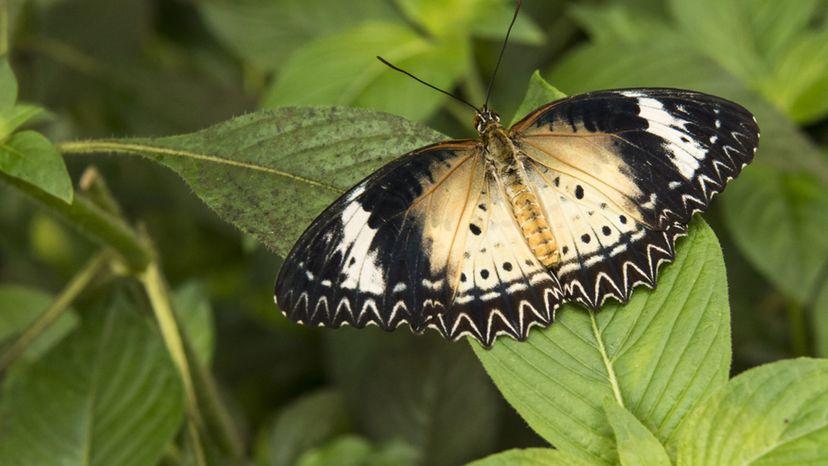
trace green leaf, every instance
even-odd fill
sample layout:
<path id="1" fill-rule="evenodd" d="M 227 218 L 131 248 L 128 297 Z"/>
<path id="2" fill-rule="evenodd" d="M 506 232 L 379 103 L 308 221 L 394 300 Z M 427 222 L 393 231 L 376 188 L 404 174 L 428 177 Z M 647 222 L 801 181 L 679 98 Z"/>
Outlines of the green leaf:
<path id="1" fill-rule="evenodd" d="M 14 132 L 18 128 L 24 124 L 33 120 L 37 121 L 45 116 L 47 113 L 43 108 L 33 105 L 20 104 L 12 108 L 6 112 L 0 112 L 0 141 L 5 140 L 6 137 Z"/>
<path id="2" fill-rule="evenodd" d="M 461 37 L 473 34 L 499 41 L 503 40 L 514 13 L 515 4 L 501 0 L 397 0 L 396 2 L 411 21 L 428 31 L 430 35 L 441 38 L 448 37 Z M 543 41 L 543 34 L 526 13 L 518 16 L 509 41 L 537 45 Z"/>
<path id="3" fill-rule="evenodd" d="M 595 464 L 610 464 L 618 461 L 614 438 L 602 408 L 602 400 L 608 396 L 619 399 L 664 445 L 673 440 L 677 427 L 697 402 L 726 381 L 730 364 L 729 319 L 726 278 L 720 246 L 710 228 L 699 218 L 692 222 L 688 237 L 678 241 L 675 261 L 663 269 L 655 290 L 636 289 L 628 305 L 606 304 L 597 314 L 569 304 L 558 310 L 556 322 L 546 329 L 533 331 L 526 343 L 502 339 L 490 351 L 474 344 L 475 351 L 503 395 L 537 433 L 561 450 Z"/>
<path id="4" fill-rule="evenodd" d="M 353 435 L 349 435 L 337 438 L 322 447 L 309 451 L 302 455 L 297 462 L 297 466 L 331 466 L 335 465 L 350 466 L 369 466 L 368 460 L 372 452 L 372 446 L 367 440 Z"/>
<path id="5" fill-rule="evenodd" d="M 578 457 L 569 455 L 559 450 L 536 448 L 530 449 L 515 449 L 495 454 L 468 464 L 467 466 L 574 466 L 590 466 L 592 463 L 585 461 Z"/>
<path id="6" fill-rule="evenodd" d="M 0 285 L 0 342 L 16 336 L 27 328 L 40 315 L 51 305 L 54 298 L 48 294 L 39 290 L 22 286 L 21 285 Z M 78 325 L 78 319 L 74 312 L 70 310 L 65 312 L 37 337 L 21 356 L 23 361 L 32 362 L 37 360 L 51 348 L 58 343 Z"/>
<path id="7" fill-rule="evenodd" d="M 82 325 L 78 330 L 34 364 L 15 368 L 5 382 L 0 409 L 3 435 L 0 439 L 0 463 L 10 465 L 155 465 L 181 424 L 183 409 L 183 389 L 155 328 L 142 318 L 134 305 L 119 296 L 110 305 L 85 313 Z"/>
<path id="8" fill-rule="evenodd" d="M 629 44 L 637 44 L 656 39 L 661 41 L 665 37 L 676 34 L 673 27 L 661 18 L 647 10 L 634 8 L 628 5 L 617 3 L 608 4 L 575 4 L 571 10 L 574 19 L 586 29 L 592 41 L 604 44 L 622 43 Z"/>
<path id="9" fill-rule="evenodd" d="M 146 155 L 179 173 L 200 197 L 225 220 L 250 233 L 277 253 L 285 255 L 307 225 L 340 194 L 386 162 L 412 149 L 445 138 L 437 132 L 395 116 L 356 109 L 315 107 L 311 108 L 288 108 L 245 115 L 195 133 L 156 139 L 114 141 L 100 145 L 101 150 L 119 151 Z"/>
<path id="10" fill-rule="evenodd" d="M 173 304 L 176 316 L 180 323 L 183 330 L 187 334 L 188 341 L 201 364 L 207 367 L 212 359 L 214 348 L 214 325 L 211 306 L 204 287 L 196 282 L 192 281 L 186 283 L 175 291 L 173 298 Z"/>
<path id="11" fill-rule="evenodd" d="M 812 100 L 807 97 L 828 97 L 828 27 L 819 19 L 824 6 L 817 0 L 804 0 L 796 3 L 755 0 L 672 0 L 670 4 L 674 17 L 689 41 L 732 73 L 760 90 L 765 97 L 798 121 L 813 121 L 824 115 L 828 108 L 826 101 Z"/>
<path id="12" fill-rule="evenodd" d="M 417 454 L 410 446 L 400 442 L 394 442 L 378 447 L 374 447 L 366 439 L 353 435 L 347 435 L 335 439 L 321 447 L 307 452 L 301 456 L 296 465 L 301 466 L 395 466 L 416 465 Z"/>
<path id="13" fill-rule="evenodd" d="M 503 41 L 514 12 L 514 3 L 497 0 L 481 0 L 482 6 L 474 10 L 477 14 L 472 20 L 470 26 L 473 35 L 499 42 Z M 544 44 L 545 34 L 530 16 L 524 11 L 516 20 L 509 38 L 509 43 L 519 43 L 538 46 Z"/>
<path id="14" fill-rule="evenodd" d="M 615 435 L 621 466 L 670 466 L 671 462 L 663 446 L 643 424 L 630 412 L 610 398 L 605 398 L 604 403 L 604 411 Z"/>
<path id="15" fill-rule="evenodd" d="M 0 171 L 33 185 L 49 194 L 62 200 L 67 203 L 71 203 L 73 198 L 72 184 L 62 157 L 55 147 L 42 135 L 33 131 L 24 131 L 16 134 L 0 145 Z"/>
<path id="16" fill-rule="evenodd" d="M 791 43 L 784 56 L 776 64 L 774 72 L 761 81 L 759 85 L 763 94 L 781 108 L 797 122 L 815 122 L 828 113 L 828 26 L 821 31 L 802 34 Z"/>
<path id="17" fill-rule="evenodd" d="M 451 88 L 453 84 L 467 70 L 468 52 L 465 41 L 459 40 L 436 41 L 423 38 L 408 27 L 392 23 L 367 23 L 345 31 L 323 37 L 304 46 L 291 56 L 263 100 L 263 107 L 274 107 L 297 105 L 350 105 L 394 113 L 413 120 L 423 120 L 439 107 L 446 97 L 414 80 L 392 70 L 375 59 L 377 54 L 439 88 Z"/>
<path id="18" fill-rule="evenodd" d="M 286 406 L 277 414 L 271 424 L 265 429 L 263 437 L 259 439 L 257 455 L 260 464 L 271 466 L 293 466 L 304 451 L 318 446 L 330 439 L 349 430 L 350 420 L 345 410 L 342 396 L 335 390 L 327 389 L 308 394 Z"/>
<path id="19" fill-rule="evenodd" d="M 532 111 L 547 103 L 566 97 L 566 95 L 550 84 L 540 76 L 540 72 L 536 70 L 531 76 L 526 95 L 516 111 L 511 124 L 514 124 Z"/>
<path id="20" fill-rule="evenodd" d="M 828 377 L 828 360 L 804 359 L 786 360 L 748 370 L 717 391 L 692 413 L 681 430 L 678 445 L 678 465 L 764 464 L 825 464 L 828 460 L 828 392 L 825 388 Z"/>
<path id="21" fill-rule="evenodd" d="M 4 115 L 12 109 L 17 99 L 17 81 L 6 56 L 0 56 L 0 116 Z"/>
<path id="22" fill-rule="evenodd" d="M 374 330 L 339 329 L 328 333 L 328 365 L 337 384 L 341 388 L 362 432 L 373 442 L 403 440 L 419 453 L 419 464 L 438 465 L 455 465 L 489 452 L 495 439 L 498 409 L 497 396 L 481 367 L 467 347 L 446 342 L 435 336 L 417 336 L 401 331 L 391 334 Z"/>
<path id="23" fill-rule="evenodd" d="M 298 47 L 316 38 L 353 27 L 365 21 L 397 20 L 399 16 L 391 3 L 385 0 L 365 0 L 358 2 L 332 2 L 327 0 L 210 0 L 197 3 L 206 21 L 219 38 L 242 58 L 265 70 L 279 70 Z"/>
<path id="24" fill-rule="evenodd" d="M 828 200 L 828 187 L 809 176 L 781 173 L 764 166 L 757 164 L 745 171 L 723 199 L 724 219 L 737 245 L 767 279 L 790 296 L 805 304 L 814 296 L 821 272 L 828 264 Z"/>

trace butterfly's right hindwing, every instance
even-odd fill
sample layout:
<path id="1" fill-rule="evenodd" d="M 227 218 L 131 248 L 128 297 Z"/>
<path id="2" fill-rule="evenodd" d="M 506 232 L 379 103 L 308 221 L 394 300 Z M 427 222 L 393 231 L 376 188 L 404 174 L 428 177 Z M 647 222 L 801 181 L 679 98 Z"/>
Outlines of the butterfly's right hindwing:
<path id="1" fill-rule="evenodd" d="M 446 275 L 452 254 L 459 254 L 449 246 L 462 238 L 445 237 L 457 233 L 459 223 L 471 213 L 466 207 L 468 194 L 482 179 L 482 168 L 476 162 L 473 143 L 465 141 L 430 146 L 406 155 L 384 167 L 358 184 L 323 212 L 303 234 L 282 266 L 275 290 L 277 304 L 289 319 L 311 325 L 338 327 L 345 324 L 361 328 L 371 323 L 389 331 L 406 321 L 415 332 L 433 324 L 434 315 L 444 310 L 452 294 Z"/>

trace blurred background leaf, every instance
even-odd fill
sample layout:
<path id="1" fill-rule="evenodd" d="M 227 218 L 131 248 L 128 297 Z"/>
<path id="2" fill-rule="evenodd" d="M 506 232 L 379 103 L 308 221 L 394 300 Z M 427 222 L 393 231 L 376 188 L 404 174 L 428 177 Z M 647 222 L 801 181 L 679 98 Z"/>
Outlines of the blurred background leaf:
<path id="1" fill-rule="evenodd" d="M 404 466 L 416 464 L 417 452 L 407 445 L 400 442 L 393 442 L 377 447 L 373 446 L 366 440 L 356 436 L 350 435 L 337 438 L 319 448 L 308 451 L 301 456 L 298 462 L 298 466 L 325 466 L 329 465 L 356 466 Z"/>
<path id="2" fill-rule="evenodd" d="M 291 403 L 278 412 L 259 440 L 257 456 L 258 464 L 272 466 L 290 466 L 296 464 L 302 452 L 322 445 L 336 436 L 349 431 L 351 421 L 345 408 L 341 394 L 337 390 L 328 389 L 310 393 Z"/>
<path id="3" fill-rule="evenodd" d="M 353 29 L 321 38 L 309 44 L 293 54 L 264 98 L 263 105 L 267 107 L 294 105 L 333 104 L 367 107 L 397 114 L 413 120 L 421 120 L 432 114 L 446 97 L 409 78 L 393 73 L 376 59 L 377 54 L 439 87 L 450 88 L 464 72 L 468 63 L 468 51 L 461 40 L 451 40 L 438 44 L 421 37 L 409 28 L 391 23 L 366 23 Z M 366 55 L 364 50 L 372 50 L 376 55 Z M 311 74 L 306 73 L 310 69 L 316 70 Z M 347 75 L 348 79 L 336 78 Z"/>
<path id="4" fill-rule="evenodd" d="M 463 345 L 453 345 L 432 335 L 414 336 L 405 333 L 389 335 L 376 331 L 356 332 L 351 329 L 343 329 L 339 332 L 330 332 L 327 341 L 328 369 L 334 382 L 342 389 L 347 404 L 354 415 L 359 429 L 375 442 L 402 441 L 414 448 L 418 455 L 417 464 L 440 465 L 459 464 L 491 452 L 498 430 L 496 421 L 500 407 L 496 392 L 471 351 Z"/>
<path id="5" fill-rule="evenodd" d="M 47 293 L 33 288 L 15 285 L 0 285 L 0 343 L 5 344 L 25 330 L 35 319 L 39 315 L 47 309 L 52 302 L 54 298 Z M 32 342 L 31 346 L 21 355 L 22 361 L 33 362 L 58 343 L 78 325 L 78 319 L 73 310 L 67 310 L 60 317 Z"/>
<path id="6" fill-rule="evenodd" d="M 220 39 L 248 63 L 262 70 L 279 70 L 294 50 L 315 38 L 355 26 L 369 20 L 376 21 L 399 19 L 399 15 L 392 3 L 384 0 L 369 0 L 348 3 L 325 0 L 209 0 L 198 3 L 198 6 L 208 24 Z"/>
<path id="7" fill-rule="evenodd" d="M 2 423 L 0 427 L 0 463 L 20 465 L 64 464 L 69 465 L 152 465 L 158 462 L 183 419 L 183 390 L 159 336 L 140 314 L 138 307 L 126 295 L 117 294 L 84 313 L 82 325 L 35 363 L 14 366 L 5 383 L 0 408 Z"/>

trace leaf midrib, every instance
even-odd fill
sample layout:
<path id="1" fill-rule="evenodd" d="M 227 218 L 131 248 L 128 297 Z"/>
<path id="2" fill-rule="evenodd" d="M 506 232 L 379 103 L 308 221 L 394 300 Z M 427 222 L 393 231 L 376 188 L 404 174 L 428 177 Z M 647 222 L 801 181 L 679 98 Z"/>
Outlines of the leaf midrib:
<path id="1" fill-rule="evenodd" d="M 524 386 L 528 387 L 537 396 L 547 401 L 557 409 L 564 411 L 554 402 L 555 400 L 542 391 L 537 385 L 529 383 L 529 381 L 524 378 L 522 373 L 496 359 L 490 359 L 488 362 L 496 364 L 500 371 L 511 373 L 516 380 L 525 380 Z M 550 422 L 545 422 L 545 428 L 553 430 L 562 438 L 566 439 L 571 443 L 577 445 L 578 443 L 575 437 L 568 432 L 559 428 Z M 513 355 L 521 359 L 530 366 L 537 372 L 544 373 L 521 352 L 511 351 Z M 597 459 L 601 462 L 604 458 L 591 449 L 584 449 L 579 452 L 588 454 L 592 460 Z M 589 430 L 590 426 L 583 422 L 582 418 L 573 417 L 569 419 L 583 429 Z M 538 418 L 548 419 L 548 416 L 540 410 L 533 411 Z M 558 384 L 562 390 L 568 390 L 576 396 L 578 395 L 572 392 L 566 385 L 560 383 L 555 380 L 550 381 Z"/>
<path id="2" fill-rule="evenodd" d="M 591 322 L 592 330 L 597 344 L 597 348 L 602 358 L 603 363 L 607 372 L 607 379 L 609 382 L 615 399 L 621 407 L 625 407 L 624 402 L 620 389 L 620 385 L 614 371 L 614 366 L 607 353 L 604 345 L 602 333 L 598 329 L 597 324 L 597 320 L 595 316 L 595 312 L 590 310 L 589 315 Z"/>
<path id="3" fill-rule="evenodd" d="M 116 143 L 106 142 L 108 143 L 96 143 L 97 147 L 103 150 L 108 150 L 116 152 L 134 153 L 140 155 L 148 153 L 158 155 L 163 155 L 189 158 L 197 160 L 235 167 L 248 169 L 280 176 L 321 188 L 340 194 L 343 191 L 333 186 L 307 178 L 280 170 L 265 166 L 232 160 L 212 155 L 148 145 Z"/>

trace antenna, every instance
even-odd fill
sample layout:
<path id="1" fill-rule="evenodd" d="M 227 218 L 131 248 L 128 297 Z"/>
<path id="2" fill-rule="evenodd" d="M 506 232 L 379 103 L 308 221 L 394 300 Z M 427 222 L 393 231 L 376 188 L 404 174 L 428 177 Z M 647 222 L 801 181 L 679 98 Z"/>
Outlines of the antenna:
<path id="1" fill-rule="evenodd" d="M 454 94 L 439 88 L 417 77 L 411 73 L 396 66 L 390 63 L 381 57 L 377 55 L 377 59 L 387 66 L 394 70 L 402 73 L 431 88 L 437 91 L 449 96 L 462 103 L 470 107 L 475 110 L 478 114 L 481 110 L 479 109 L 467 101 Z"/>
<path id="2" fill-rule="evenodd" d="M 487 88 L 485 101 L 482 108 L 475 107 L 474 105 L 454 94 L 439 88 L 419 78 L 411 73 L 392 64 L 381 57 L 377 55 L 377 59 L 387 66 L 394 70 L 402 73 L 425 85 L 458 101 L 473 109 L 479 114 L 487 110 L 489 98 L 493 87 L 494 81 L 498 71 L 513 27 L 515 23 L 522 4 L 522 0 L 515 0 L 516 7 L 512 18 L 506 33 L 498 58 L 495 68 L 491 77 Z"/>
<path id="3" fill-rule="evenodd" d="M 483 106 L 483 110 L 488 109 L 488 103 L 493 84 L 508 42 L 509 37 L 518 15 L 521 5 L 521 0 L 516 0 L 516 6 L 513 17 L 508 28 L 494 71 L 490 79 L 486 94 L 486 98 Z"/>

